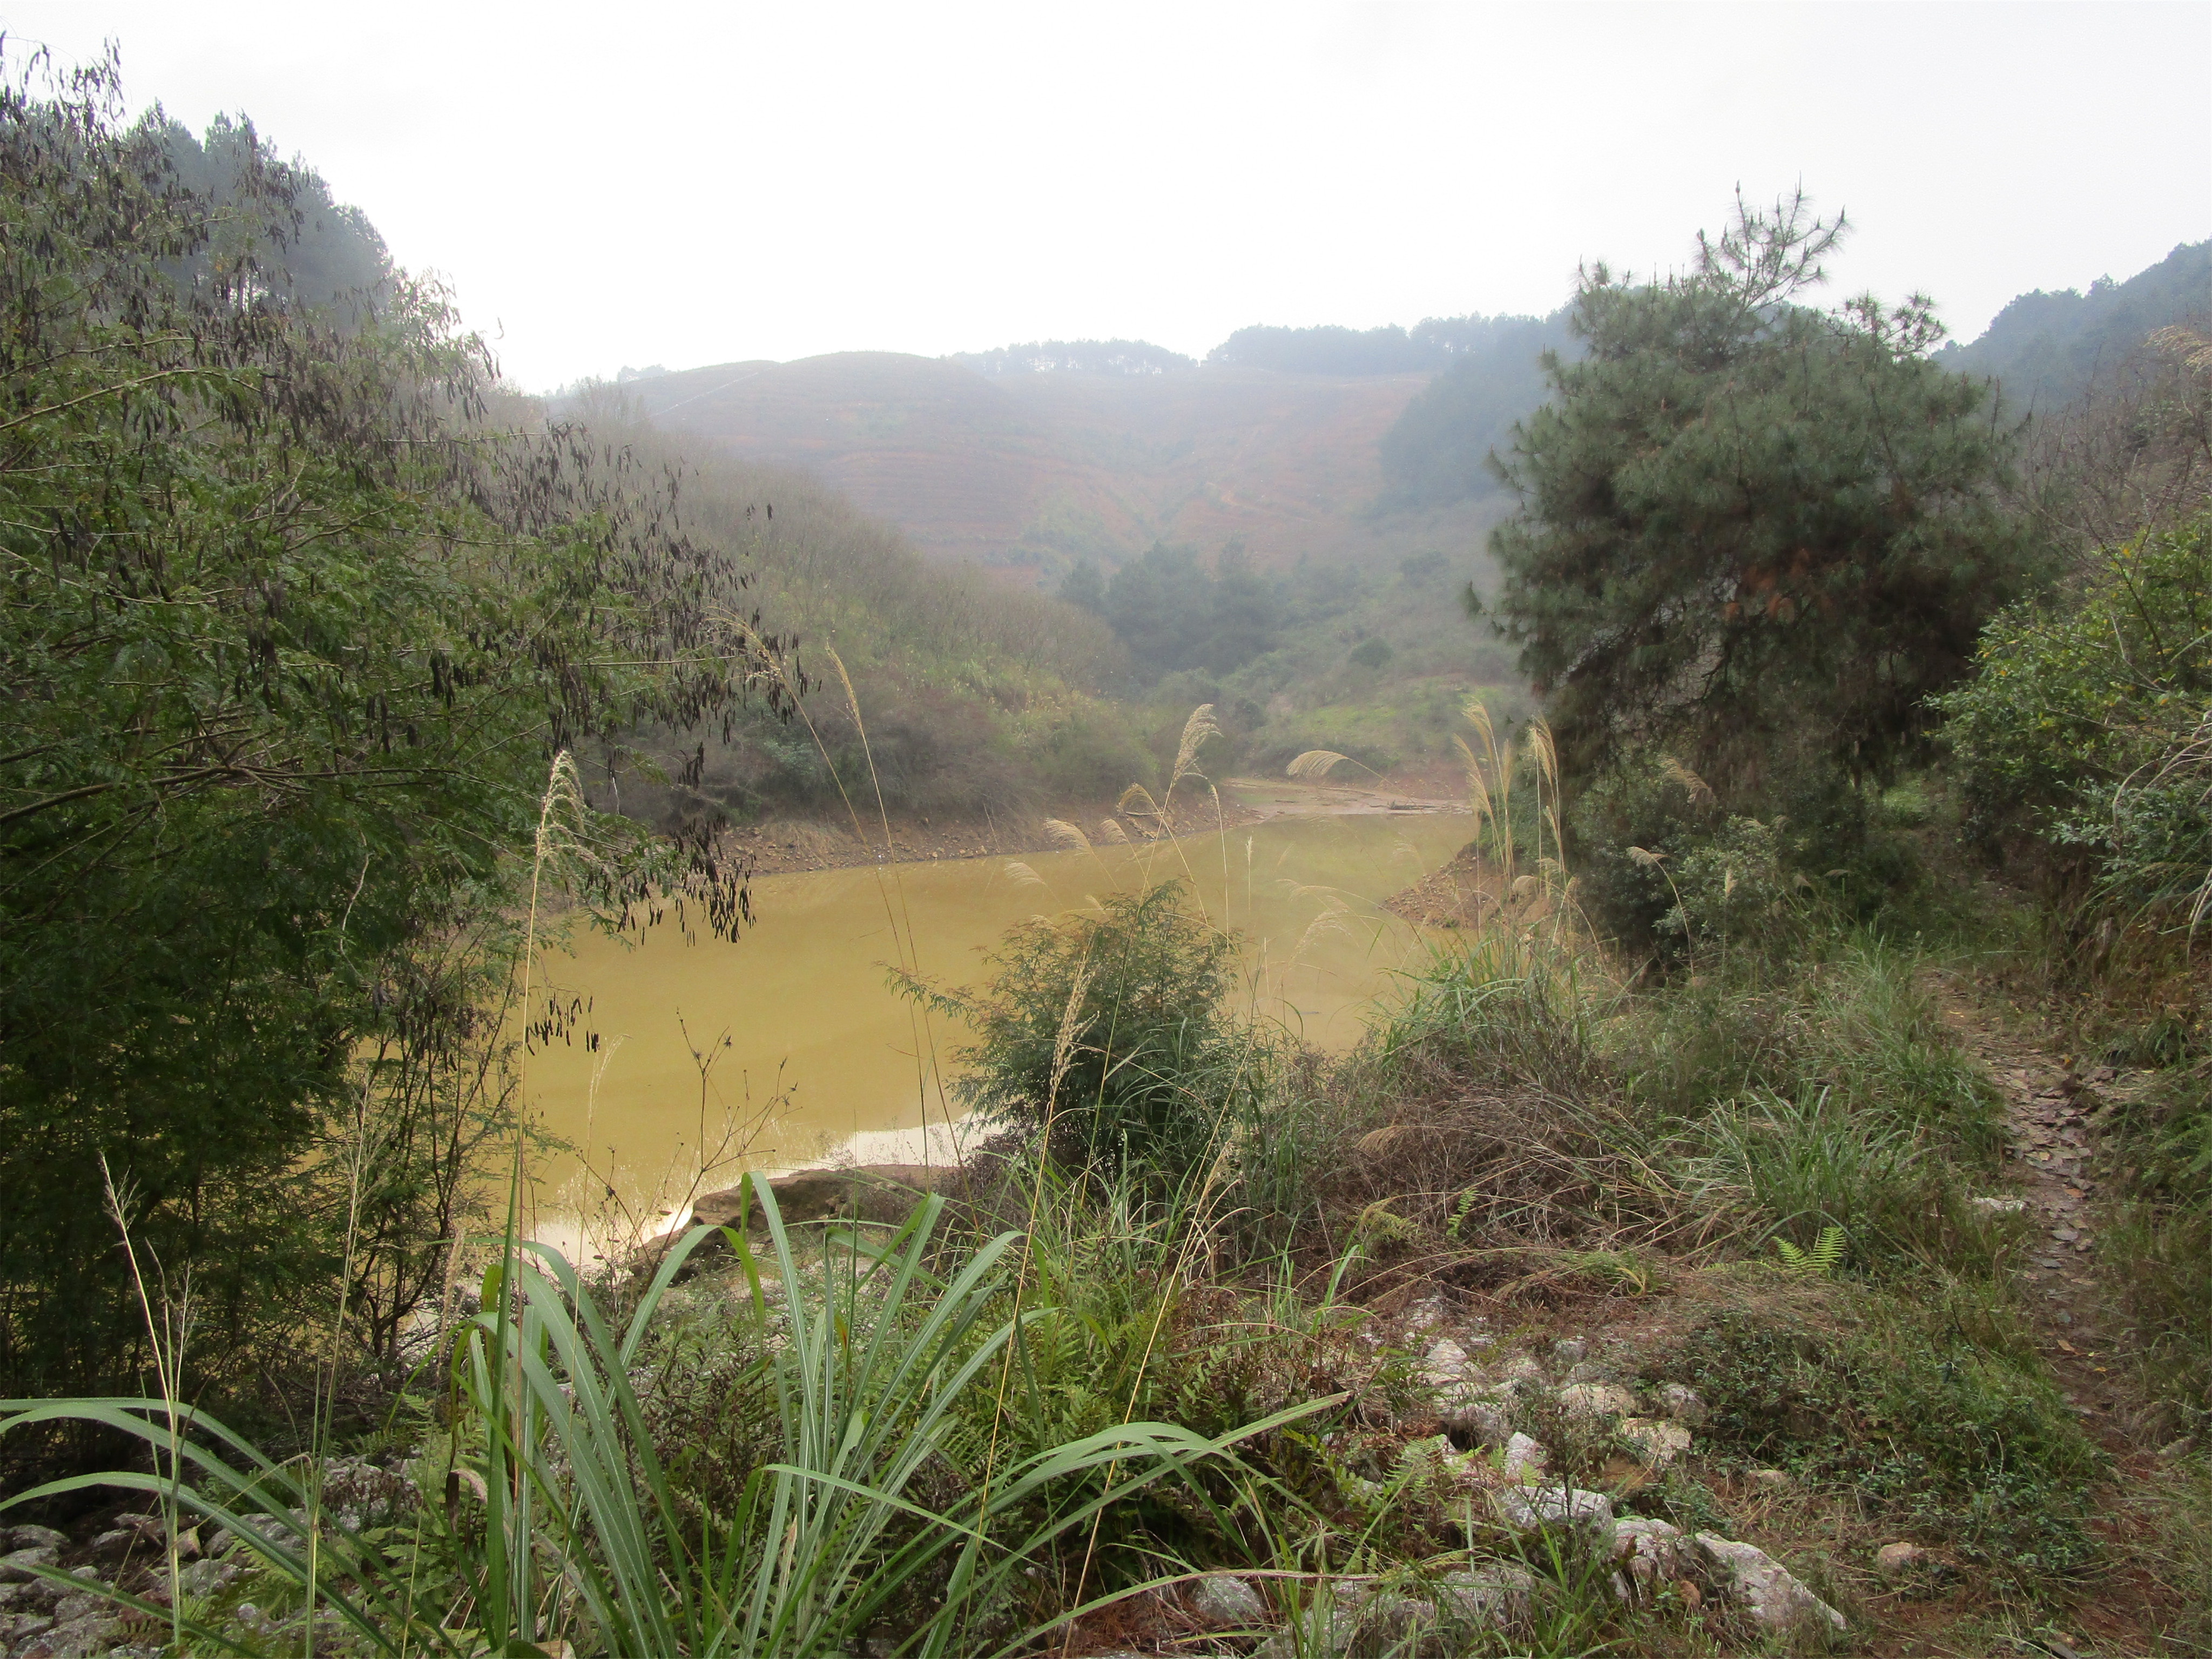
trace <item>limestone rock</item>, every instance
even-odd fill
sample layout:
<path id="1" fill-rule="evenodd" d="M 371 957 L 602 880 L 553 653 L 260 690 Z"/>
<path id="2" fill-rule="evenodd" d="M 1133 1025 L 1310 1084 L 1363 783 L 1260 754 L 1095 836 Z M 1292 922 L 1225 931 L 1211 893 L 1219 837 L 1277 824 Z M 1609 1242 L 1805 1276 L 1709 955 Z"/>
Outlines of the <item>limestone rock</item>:
<path id="1" fill-rule="evenodd" d="M 1693 1552 L 1689 1541 L 1670 1523 L 1656 1518 L 1632 1516 L 1618 1519 L 1613 1525 L 1612 1556 L 1621 1566 L 1615 1580 L 1623 1600 L 1647 1600 L 1662 1585 L 1680 1577 L 1691 1563 Z"/>
<path id="2" fill-rule="evenodd" d="M 889 1224 L 902 1224 L 926 1195 L 955 1188 L 962 1172 L 955 1166 L 884 1164 L 800 1170 L 768 1181 L 787 1226 L 813 1221 L 856 1220 Z M 744 1186 L 700 1196 L 693 1206 L 693 1222 L 720 1226 L 733 1225 L 742 1214 L 759 1226 L 761 1212 L 757 1202 L 748 1203 Z"/>
<path id="3" fill-rule="evenodd" d="M 1516 1432 L 1509 1437 L 1504 1447 L 1501 1469 L 1506 1481 L 1516 1484 L 1531 1483 L 1540 1479 L 1546 1467 L 1547 1455 L 1545 1448 L 1527 1434 Z"/>
<path id="4" fill-rule="evenodd" d="M 1449 1427 L 1487 1446 L 1502 1443 L 1510 1433 L 1514 1383 L 1492 1384 L 1461 1342 L 1446 1337 L 1432 1344 L 1424 1358 L 1419 1376 L 1435 1395 L 1438 1414 Z"/>
<path id="5" fill-rule="evenodd" d="M 31 1568 L 53 1566 L 58 1560 L 58 1550 L 54 1544 L 41 1544 L 17 1549 L 0 1558 L 0 1583 L 30 1582 L 36 1577 Z"/>
<path id="6" fill-rule="evenodd" d="M 1451 1410 L 1474 1398 L 1485 1382 L 1481 1372 L 1460 1343 L 1448 1337 L 1435 1341 L 1425 1353 L 1419 1373 L 1422 1382 L 1437 1394 L 1440 1407 Z"/>
<path id="7" fill-rule="evenodd" d="M 1771 1468 L 1761 1468 L 1750 1471 L 1747 1477 L 1755 1486 L 1770 1492 L 1779 1492 L 1787 1489 L 1791 1483 L 1789 1475 L 1782 1470 Z"/>
<path id="8" fill-rule="evenodd" d="M 113 1645 L 125 1639 L 128 1632 L 123 1621 L 109 1613 L 56 1622 L 18 1651 L 19 1659 L 94 1659 L 94 1656 L 105 1656 Z"/>
<path id="9" fill-rule="evenodd" d="M 1444 1419 L 1450 1427 L 1470 1437 L 1479 1446 L 1493 1447 L 1505 1444 L 1512 1436 L 1511 1418 L 1507 1407 L 1493 1398 L 1483 1397 L 1470 1401 L 1457 1410 L 1446 1414 Z"/>
<path id="10" fill-rule="evenodd" d="M 324 1472 L 323 1502 L 327 1517 L 351 1532 L 392 1523 L 417 1507 L 420 1494 L 408 1476 L 362 1458 L 332 1462 Z"/>
<path id="11" fill-rule="evenodd" d="M 1925 1557 L 1926 1552 L 1920 1547 L 1908 1541 L 1895 1541 L 1883 1546 L 1875 1554 L 1875 1564 L 1877 1573 L 1886 1580 L 1894 1580 L 1908 1575 Z"/>
<path id="12" fill-rule="evenodd" d="M 53 1621 L 50 1617 L 39 1613 L 0 1612 L 0 1650 L 13 1651 L 17 1644 L 28 1644 L 31 1639 L 52 1627 Z"/>
<path id="13" fill-rule="evenodd" d="M 1990 1216 L 2005 1216 L 2021 1214 L 2025 1209 L 2025 1200 L 2019 1197 L 1983 1196 L 1970 1199 L 1970 1206 L 1978 1213 Z"/>
<path id="14" fill-rule="evenodd" d="M 1633 1393 L 1618 1385 L 1585 1382 L 1565 1385 L 1557 1390 L 1555 1397 L 1571 1418 L 1585 1420 L 1630 1416 L 1638 1412 L 1638 1403 Z"/>
<path id="15" fill-rule="evenodd" d="M 1589 1346 L 1587 1341 L 1580 1338 L 1565 1338 L 1554 1342 L 1553 1351 L 1554 1361 L 1559 1365 L 1567 1366 L 1580 1363 L 1588 1357 Z"/>
<path id="16" fill-rule="evenodd" d="M 1501 1386 L 1513 1387 L 1542 1380 L 1544 1374 L 1542 1366 L 1527 1353 L 1516 1353 L 1501 1361 L 1494 1369 Z"/>
<path id="17" fill-rule="evenodd" d="M 50 1614 L 63 1592 L 59 1586 L 48 1580 L 31 1579 L 15 1583 L 0 1583 L 0 1613 Z"/>
<path id="18" fill-rule="evenodd" d="M 1343 1584 L 1334 1596 L 1318 1599 L 1304 1609 L 1291 1628 L 1280 1629 L 1256 1650 L 1253 1659 L 1364 1659 L 1388 1654 L 1393 1659 L 1458 1659 L 1471 1626 L 1507 1629 L 1526 1619 L 1535 1585 L 1534 1575 L 1516 1562 L 1485 1562 L 1452 1572 L 1432 1585 L 1386 1589 L 1365 1584 Z"/>
<path id="19" fill-rule="evenodd" d="M 1193 1614 L 1212 1628 L 1258 1626 L 1268 1622 L 1267 1604 L 1246 1580 L 1231 1573 L 1213 1573 L 1200 1578 L 1188 1590 L 1188 1603 Z"/>
<path id="20" fill-rule="evenodd" d="M 201 1559 L 185 1565 L 179 1575 L 179 1580 L 185 1595 L 203 1599 L 214 1595 L 239 1577 L 241 1568 L 237 1563 L 227 1560 Z"/>
<path id="21" fill-rule="evenodd" d="M 1411 1304 L 1401 1316 L 1406 1329 L 1410 1334 L 1417 1334 L 1436 1328 L 1448 1318 L 1449 1310 L 1443 1297 L 1439 1294 L 1433 1294 Z"/>
<path id="22" fill-rule="evenodd" d="M 58 1550 L 66 1547 L 68 1540 L 65 1534 L 52 1528 L 31 1524 L 20 1524 L 10 1528 L 0 1528 L 0 1553 L 40 1547 L 51 1547 Z"/>
<path id="23" fill-rule="evenodd" d="M 1753 1545 L 1727 1540 L 1710 1532 L 1696 1534 L 1697 1547 L 1729 1595 L 1743 1604 L 1756 1624 L 1771 1630 L 1790 1630 L 1808 1620 L 1818 1620 L 1841 1632 L 1846 1626 L 1841 1613 L 1815 1595 L 1790 1571 Z"/>
<path id="24" fill-rule="evenodd" d="M 1629 1417 L 1622 1419 L 1618 1431 L 1621 1440 L 1632 1448 L 1645 1466 L 1656 1471 L 1667 1468 L 1690 1449 L 1692 1439 L 1690 1430 L 1674 1419 Z"/>
<path id="25" fill-rule="evenodd" d="M 1447 1574 L 1438 1585 L 1438 1599 L 1461 1622 L 1507 1628 L 1527 1618 L 1536 1583 L 1534 1573 L 1517 1562 L 1485 1562 Z"/>
<path id="26" fill-rule="evenodd" d="M 1694 1428 L 1703 1425 L 1709 1415 L 1708 1408 L 1702 1398 L 1695 1390 L 1684 1384 L 1670 1382 L 1662 1385 L 1657 1391 L 1657 1400 L 1660 1410 L 1664 1416 Z"/>
<path id="27" fill-rule="evenodd" d="M 1559 1486 L 1543 1487 L 1508 1487 L 1496 1494 L 1497 1512 L 1506 1526 L 1523 1533 L 1583 1528 L 1611 1534 L 1614 1519 L 1610 1501 L 1603 1494 Z"/>

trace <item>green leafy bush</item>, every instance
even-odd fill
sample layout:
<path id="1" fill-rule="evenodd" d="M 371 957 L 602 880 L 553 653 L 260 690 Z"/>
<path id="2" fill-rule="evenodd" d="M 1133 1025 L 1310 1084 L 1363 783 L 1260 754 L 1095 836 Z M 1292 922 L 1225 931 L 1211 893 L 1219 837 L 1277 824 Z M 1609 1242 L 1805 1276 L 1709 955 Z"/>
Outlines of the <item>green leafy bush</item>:
<path id="1" fill-rule="evenodd" d="M 2115 1218 L 2104 1237 L 2106 1254 L 2130 1265 L 2117 1290 L 2137 1331 L 2143 1370 L 2153 1389 L 2177 1409 L 2187 1427 L 2196 1427 L 2212 1416 L 2212 1074 L 2202 1063 L 2168 1076 L 2155 1088 L 2123 1105 L 2106 1133 L 2114 1165 L 2123 1165 Z"/>
<path id="2" fill-rule="evenodd" d="M 0 697 L 9 726 L 0 763 L 0 1391 L 124 1387 L 144 1336 L 104 1211 L 101 1158 L 134 1196 L 142 1238 L 193 1295 L 195 1397 L 286 1361 L 301 1319 L 341 1271 L 346 1203 L 331 1201 L 325 1129 L 347 1123 L 389 1074 L 361 1076 L 362 1048 L 386 1040 L 429 1065 L 484 1058 L 483 1009 L 425 986 L 415 953 L 519 903 L 509 850 L 530 844 L 556 753 L 652 723 L 673 729 L 730 714 L 757 684 L 783 705 L 774 649 L 721 622 L 750 611 L 741 564 L 678 534 L 667 484 L 574 429 L 524 421 L 438 289 L 386 271 L 377 292 L 325 301 L 274 262 L 326 191 L 234 129 L 223 139 L 223 200 L 191 187 L 166 125 L 119 126 L 112 64 L 41 82 L 11 58 L 0 76 L 1 397 L 9 440 L 0 459 Z M 622 822 L 578 811 L 578 883 L 613 916 L 653 890 L 696 903 L 726 935 L 744 918 L 743 873 L 702 836 L 678 848 Z M 486 980 L 465 970 L 427 978 L 472 996 Z M 483 940 L 497 984 L 510 940 Z M 496 1101 L 455 1101 L 447 1130 Z"/>
<path id="3" fill-rule="evenodd" d="M 1809 881 L 1792 864 L 1800 846 L 1786 836 L 1784 821 L 1730 817 L 1711 837 L 1695 843 L 1669 871 L 1675 904 L 1656 923 L 1661 933 L 1680 939 L 1686 948 L 1759 949 L 1784 944 L 1796 933 Z"/>
<path id="4" fill-rule="evenodd" d="M 2212 877 L 2212 815 L 2205 799 L 2212 763 L 2203 722 L 2212 692 L 2212 514 L 2169 532 L 2151 534 L 2104 553 L 2074 590 L 2057 600 L 2003 612 L 1984 630 L 1973 681 L 1938 700 L 1973 830 L 1987 840 L 2022 842 L 2036 848 L 2055 887 L 2126 918 L 2187 925 Z"/>
<path id="5" fill-rule="evenodd" d="M 1662 941 L 1661 923 L 1678 902 L 1668 878 L 1669 866 L 1692 851 L 1717 828 L 1723 817 L 1703 780 L 1661 753 L 1646 750 L 1604 771 L 1568 797 L 1566 826 L 1580 908 L 1600 935 L 1632 949 L 1651 949 Z"/>
<path id="6" fill-rule="evenodd" d="M 1035 750 L 1035 766 L 1041 782 L 1054 799 L 1085 801 L 1116 798 L 1133 783 L 1150 789 L 1157 784 L 1159 769 L 1156 760 L 1125 723 L 1102 712 L 1077 711 L 1052 728 Z"/>
<path id="7" fill-rule="evenodd" d="M 1227 1132 L 1232 1113 L 1252 1102 L 1259 1082 L 1255 1034 L 1231 1020 L 1225 1004 L 1237 957 L 1234 939 L 1185 908 L 1181 884 L 1170 881 L 1138 894 L 1109 896 L 1095 913 L 1018 925 L 991 959 L 995 970 L 988 992 L 960 1006 L 979 1037 L 961 1056 L 970 1070 L 959 1088 L 969 1107 L 1036 1132 L 1049 1126 L 1054 1149 L 1114 1168 L 1132 1162 L 1177 1170 Z"/>

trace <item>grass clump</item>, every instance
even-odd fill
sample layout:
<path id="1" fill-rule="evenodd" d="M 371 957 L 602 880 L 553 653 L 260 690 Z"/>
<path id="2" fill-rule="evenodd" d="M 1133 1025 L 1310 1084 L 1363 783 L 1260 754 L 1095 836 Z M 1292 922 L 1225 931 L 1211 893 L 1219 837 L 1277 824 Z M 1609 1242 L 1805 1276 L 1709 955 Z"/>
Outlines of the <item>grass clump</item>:
<path id="1" fill-rule="evenodd" d="M 2085 1524 L 2093 1510 L 2089 1489 L 2103 1473 L 2103 1458 L 2058 1392 L 2011 1331 L 1992 1328 L 1990 1313 L 1952 1297 L 1932 1307 L 1842 1286 L 1778 1310 L 1728 1310 L 1692 1334 L 1665 1360 L 1668 1373 L 1696 1387 L 1712 1412 L 1706 1433 L 1723 1455 L 1781 1468 L 1811 1484 L 1852 1493 L 1884 1523 L 1954 1554 L 1999 1589 L 2039 1597 L 2064 1592 L 2094 1566 L 2099 1549 Z"/>
<path id="2" fill-rule="evenodd" d="M 2118 1291 L 2137 1334 L 2139 1364 L 2149 1386 L 2173 1414 L 2175 1429 L 2201 1431 L 2212 1419 L 2212 1070 L 2201 1064 L 2161 1079 L 2145 1096 L 2117 1113 L 2112 1131 L 2122 1194 L 2106 1243 L 2130 1264 Z"/>
<path id="3" fill-rule="evenodd" d="M 1022 1574 L 1066 1535 L 1164 1477 L 1179 1478 L 1228 1448 L 1174 1425 L 1119 1418 L 1073 1439 L 1047 1436 L 969 1480 L 950 1459 L 963 1419 L 1003 1392 L 1018 1328 L 1004 1292 L 1014 1235 L 990 1238 L 941 1279 L 927 1268 L 945 1200 L 933 1198 L 887 1240 L 831 1239 L 811 1259 L 796 1251 L 766 1187 L 756 1185 L 770 1249 L 764 1262 L 733 1232 L 744 1272 L 731 1342 L 730 1402 L 748 1428 L 712 1480 L 688 1484 L 654 1434 L 685 1426 L 644 1403 L 659 1370 L 682 1350 L 653 1340 L 652 1326 L 683 1261 L 710 1231 L 696 1228 L 667 1257 L 625 1325 L 611 1322 L 593 1290 L 556 1250 L 508 1240 L 453 1353 L 453 1418 L 441 1460 L 418 1462 L 416 1479 L 446 1503 L 415 1503 L 402 1524 L 361 1529 L 327 1507 L 314 1466 L 276 1462 L 203 1413 L 164 1399 L 0 1401 L 0 1435 L 70 1419 L 141 1442 L 152 1468 L 71 1478 L 14 1496 L 15 1505 L 103 1486 L 144 1492 L 176 1512 L 234 1534 L 270 1585 L 268 1604 L 338 1628 L 362 1652 L 467 1655 L 570 1650 L 672 1655 L 821 1656 L 888 1633 L 915 1654 L 1009 1652 L 1026 1645 L 1038 1616 Z M 174 1633 L 228 1647 L 226 1635 L 179 1611 Z M 1303 1401 L 1259 1432 L 1311 1413 Z"/>

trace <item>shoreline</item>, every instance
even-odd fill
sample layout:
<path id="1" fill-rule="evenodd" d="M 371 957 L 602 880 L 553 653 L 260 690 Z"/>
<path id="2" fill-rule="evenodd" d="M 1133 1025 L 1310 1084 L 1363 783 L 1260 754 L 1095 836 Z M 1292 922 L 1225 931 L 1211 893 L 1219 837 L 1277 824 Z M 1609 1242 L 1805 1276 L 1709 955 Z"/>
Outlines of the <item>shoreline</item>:
<path id="1" fill-rule="evenodd" d="M 762 876 L 892 864 L 916 864 L 1069 850 L 1068 825 L 1094 842 L 1152 843 L 1291 818 L 1465 814 L 1465 800 L 1436 793 L 1433 777 L 1379 781 L 1373 786 L 1237 777 L 1222 783 L 1218 816 L 1212 799 L 1198 799 L 1176 815 L 1178 834 L 1164 833 L 1149 815 L 1131 815 L 1106 801 L 1063 807 L 1059 813 L 943 820 L 913 814 L 891 816 L 887 837 L 884 820 L 861 820 L 860 830 L 821 818 L 777 817 L 728 830 L 730 842 L 750 860 L 751 874 Z"/>

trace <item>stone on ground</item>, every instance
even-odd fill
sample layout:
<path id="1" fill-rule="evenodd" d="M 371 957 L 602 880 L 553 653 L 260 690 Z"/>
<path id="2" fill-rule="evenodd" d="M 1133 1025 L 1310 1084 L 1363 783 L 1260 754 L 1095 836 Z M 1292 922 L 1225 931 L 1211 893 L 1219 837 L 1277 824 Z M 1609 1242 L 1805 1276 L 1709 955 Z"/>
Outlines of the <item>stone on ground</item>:
<path id="1" fill-rule="evenodd" d="M 1636 1452 L 1640 1460 L 1653 1471 L 1664 1470 L 1690 1449 L 1692 1437 L 1689 1430 L 1674 1419 L 1629 1417 L 1621 1420 L 1619 1431 L 1620 1437 Z"/>
<path id="2" fill-rule="evenodd" d="M 1706 1419 L 1708 1409 L 1701 1396 L 1695 1390 L 1682 1383 L 1671 1382 L 1661 1385 L 1656 1394 L 1661 1413 L 1666 1417 L 1694 1428 L 1701 1425 Z"/>
<path id="3" fill-rule="evenodd" d="M 1200 1578 L 1188 1590 L 1188 1603 L 1193 1614 L 1212 1628 L 1255 1626 L 1267 1622 L 1267 1608 L 1263 1600 L 1245 1579 L 1230 1573 L 1213 1573 Z"/>
<path id="4" fill-rule="evenodd" d="M 1610 1500 L 1601 1493 L 1559 1486 L 1531 1488 L 1506 1488 L 1495 1495 L 1498 1516 L 1506 1526 L 1522 1534 L 1582 1527 L 1610 1534 L 1614 1520 Z"/>
<path id="5" fill-rule="evenodd" d="M 1839 1632 L 1846 1626 L 1842 1614 L 1818 1597 L 1790 1571 L 1754 1546 L 1725 1539 L 1713 1533 L 1697 1534 L 1696 1544 L 1729 1595 L 1744 1606 L 1754 1622 L 1769 1630 L 1789 1631 L 1810 1620 L 1821 1620 Z"/>
<path id="6" fill-rule="evenodd" d="M 1627 1389 L 1613 1384 L 1585 1382 L 1565 1385 L 1555 1391 L 1558 1402 L 1571 1419 L 1591 1420 L 1631 1416 L 1639 1410 L 1636 1396 Z"/>

